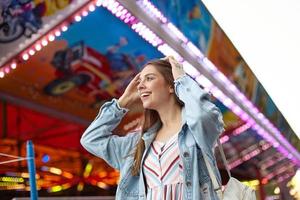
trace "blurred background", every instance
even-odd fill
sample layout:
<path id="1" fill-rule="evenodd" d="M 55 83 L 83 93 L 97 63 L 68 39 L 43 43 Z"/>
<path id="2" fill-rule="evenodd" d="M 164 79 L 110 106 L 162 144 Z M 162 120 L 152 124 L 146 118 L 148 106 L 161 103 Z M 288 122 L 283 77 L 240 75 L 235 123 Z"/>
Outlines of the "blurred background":
<path id="1" fill-rule="evenodd" d="M 253 31 L 253 37 L 238 38 L 237 30 L 229 29 L 240 22 L 247 28 L 259 23 L 242 23 L 242 13 L 226 19 L 227 14 L 242 10 L 243 6 L 236 8 L 234 2 L 226 6 L 218 1 L 182 0 L 141 0 L 133 1 L 97 0 L 2 0 L 0 4 L 0 112 L 0 199 L 30 196 L 29 174 L 27 164 L 26 141 L 31 140 L 34 145 L 37 188 L 39 197 L 66 197 L 83 199 L 93 196 L 98 200 L 103 196 L 114 196 L 119 178 L 119 172 L 110 167 L 101 159 L 91 155 L 82 148 L 79 142 L 81 135 L 97 114 L 101 105 L 106 101 L 120 96 L 129 82 L 148 60 L 172 55 L 182 63 L 187 73 L 213 95 L 213 101 L 222 111 L 226 128 L 220 138 L 233 176 L 255 189 L 257 198 L 262 200 L 281 199 L 300 199 L 300 149 L 299 132 L 294 125 L 300 120 L 292 118 L 287 114 L 298 109 L 291 91 L 279 88 L 282 99 L 278 101 L 275 93 L 270 89 L 272 85 L 284 84 L 284 80 L 276 77 L 275 69 L 290 71 L 284 65 L 276 66 L 271 59 L 281 63 L 278 55 L 269 53 L 264 42 L 257 40 L 265 31 Z M 141 110 L 132 108 L 115 131 L 115 134 L 123 135 L 137 128 L 141 115 Z M 224 186 L 228 182 L 228 177 L 217 150 L 216 155 Z M 258 70 L 263 67 L 261 60 L 266 60 L 273 68 L 268 65 L 267 82 Z M 241 45 L 246 40 L 251 44 L 256 43 L 255 48 L 248 52 L 244 49 L 252 49 Z M 261 56 L 259 60 L 252 60 L 254 52 Z M 247 6 L 246 10 L 252 10 L 255 16 L 255 10 Z M 280 59 L 287 60 L 282 53 Z M 259 15 L 258 21 L 265 18 Z M 278 47 L 277 52 L 285 50 Z"/>

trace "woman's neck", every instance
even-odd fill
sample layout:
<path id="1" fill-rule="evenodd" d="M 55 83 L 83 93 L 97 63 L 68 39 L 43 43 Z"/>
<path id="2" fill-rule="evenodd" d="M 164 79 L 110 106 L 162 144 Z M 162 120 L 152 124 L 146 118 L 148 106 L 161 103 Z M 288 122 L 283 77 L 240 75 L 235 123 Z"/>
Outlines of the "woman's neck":
<path id="1" fill-rule="evenodd" d="M 173 128 L 181 126 L 181 107 L 176 103 L 172 104 L 168 104 L 164 105 L 158 110 L 157 111 L 159 115 L 160 119 L 162 123 L 162 127 L 163 129 L 167 128 Z"/>

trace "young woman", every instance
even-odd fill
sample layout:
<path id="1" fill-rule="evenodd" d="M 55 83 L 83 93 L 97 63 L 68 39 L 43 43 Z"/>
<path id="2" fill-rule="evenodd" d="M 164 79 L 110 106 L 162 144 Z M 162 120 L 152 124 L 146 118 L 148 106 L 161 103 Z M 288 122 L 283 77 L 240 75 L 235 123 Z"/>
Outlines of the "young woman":
<path id="1" fill-rule="evenodd" d="M 221 182 L 214 155 L 214 147 L 216 140 L 223 129 L 222 115 L 219 109 L 211 102 L 208 93 L 201 88 L 195 81 L 184 72 L 182 65 L 172 57 L 162 59 L 154 60 L 147 63 L 143 69 L 130 83 L 121 97 L 106 103 L 102 106 L 98 115 L 84 133 L 81 139 L 81 144 L 91 153 L 103 159 L 109 164 L 120 171 L 120 181 L 117 189 L 116 200 L 131 200 L 139 199 L 155 200 L 199 200 L 218 199 L 213 187 L 202 154 L 206 154 L 219 182 Z M 127 112 L 129 107 L 141 103 L 144 109 L 144 118 L 141 131 L 130 133 L 123 137 L 116 136 L 111 133 Z"/>

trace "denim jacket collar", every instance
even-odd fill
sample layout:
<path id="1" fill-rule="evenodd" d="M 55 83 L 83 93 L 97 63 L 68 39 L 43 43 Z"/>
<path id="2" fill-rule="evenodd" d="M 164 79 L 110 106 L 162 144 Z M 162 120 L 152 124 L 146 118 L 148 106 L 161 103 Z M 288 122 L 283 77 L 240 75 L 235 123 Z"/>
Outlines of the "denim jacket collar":
<path id="1" fill-rule="evenodd" d="M 157 132 L 161 126 L 163 124 L 159 121 L 155 122 L 143 135 L 142 138 L 145 142 L 146 146 L 147 146 L 152 142 L 155 137 Z"/>

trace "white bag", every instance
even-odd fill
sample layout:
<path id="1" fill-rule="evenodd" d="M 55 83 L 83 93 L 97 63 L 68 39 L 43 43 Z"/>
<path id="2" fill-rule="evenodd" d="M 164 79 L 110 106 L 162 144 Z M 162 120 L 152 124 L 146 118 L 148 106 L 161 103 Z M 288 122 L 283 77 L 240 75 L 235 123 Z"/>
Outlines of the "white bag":
<path id="1" fill-rule="evenodd" d="M 210 178 L 211 178 L 214 189 L 217 193 L 220 200 L 256 200 L 256 198 L 255 191 L 251 188 L 250 187 L 245 185 L 238 180 L 233 177 L 231 177 L 231 175 L 223 149 L 219 139 L 218 140 L 218 145 L 224 165 L 230 178 L 225 188 L 224 192 L 222 192 L 221 187 L 218 183 L 215 175 L 209 162 L 208 161 L 207 154 L 206 156 L 203 152 L 203 157 L 207 167 L 209 174 Z"/>

